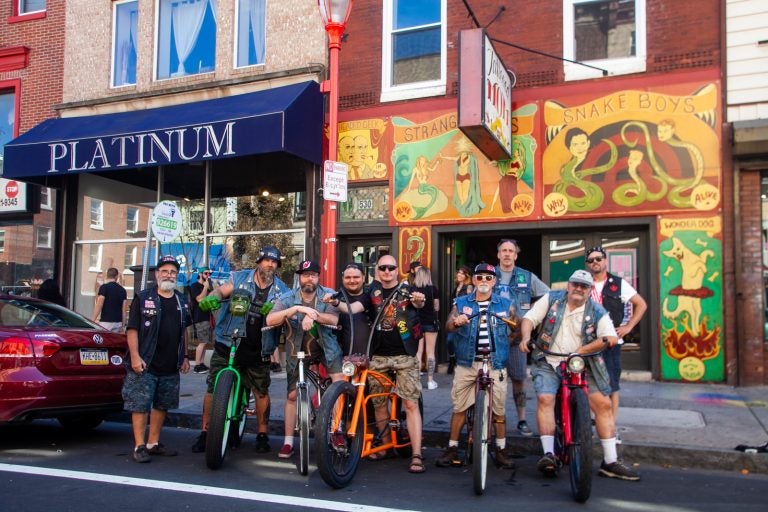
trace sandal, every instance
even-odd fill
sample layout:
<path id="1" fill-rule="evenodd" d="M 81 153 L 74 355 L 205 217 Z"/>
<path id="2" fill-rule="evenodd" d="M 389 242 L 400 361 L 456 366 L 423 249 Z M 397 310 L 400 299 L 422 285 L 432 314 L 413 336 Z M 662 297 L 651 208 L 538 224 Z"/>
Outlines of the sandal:
<path id="1" fill-rule="evenodd" d="M 419 474 L 425 472 L 425 467 L 423 463 L 423 458 L 421 454 L 413 454 L 411 457 L 411 462 L 408 469 L 409 473 Z"/>

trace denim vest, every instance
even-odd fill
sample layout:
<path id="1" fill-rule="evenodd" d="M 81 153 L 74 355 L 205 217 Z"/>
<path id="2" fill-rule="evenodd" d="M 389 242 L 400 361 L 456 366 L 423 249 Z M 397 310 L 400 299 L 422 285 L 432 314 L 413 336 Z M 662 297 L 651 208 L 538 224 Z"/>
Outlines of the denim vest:
<path id="1" fill-rule="evenodd" d="M 501 283 L 501 270 L 499 266 L 495 266 L 497 282 L 493 290 L 493 294 L 498 294 L 503 298 L 516 299 L 517 305 L 521 308 L 522 314 L 531 308 L 532 296 L 532 273 L 515 265 L 509 283 L 505 284 Z"/>
<path id="2" fill-rule="evenodd" d="M 221 308 L 215 328 L 215 341 L 229 348 L 233 342 L 232 336 L 236 328 L 242 337 L 246 334 L 246 328 L 247 315 L 235 316 L 230 314 L 229 309 L 226 305 Z M 232 273 L 233 289 L 247 289 L 253 298 L 257 286 L 254 280 L 255 269 L 237 271 Z M 277 346 L 280 334 L 279 329 L 273 329 L 262 332 L 262 357 L 269 357 Z M 291 290 L 276 276 L 266 298 L 268 302 L 274 302 L 277 297 Z"/>
<path id="3" fill-rule="evenodd" d="M 557 332 L 558 332 L 565 314 L 567 292 L 563 290 L 549 291 L 549 309 L 542 323 L 537 343 L 541 343 L 542 335 L 547 335 L 548 339 L 554 341 Z M 600 318 L 607 314 L 606 310 L 592 299 L 588 299 L 585 304 L 581 333 L 581 344 L 586 345 L 597 339 L 597 325 Z M 599 389 L 603 391 L 606 387 L 610 391 L 608 372 L 602 354 L 592 357 L 586 358 Z M 532 356 L 534 361 L 543 360 L 545 355 L 537 347 Z"/>
<path id="4" fill-rule="evenodd" d="M 479 317 L 475 317 L 466 325 L 459 327 L 454 333 L 455 352 L 457 364 L 466 367 L 471 367 L 476 355 L 476 348 L 479 323 Z M 490 314 L 488 319 L 489 331 L 495 351 L 492 355 L 493 369 L 499 369 L 506 368 L 509 356 L 509 334 L 507 324 Z M 476 297 L 476 292 L 456 298 L 455 303 L 458 313 L 469 316 L 478 312 L 479 308 Z M 510 299 L 503 298 L 493 292 L 491 296 L 488 311 L 503 316 L 508 316 L 508 312 L 513 303 Z M 471 310 L 470 314 L 465 308 Z"/>
<path id="5" fill-rule="evenodd" d="M 161 300 L 156 286 L 137 293 L 133 301 L 140 301 L 140 319 L 141 323 L 138 334 L 139 355 L 149 367 L 156 350 L 162 313 L 160 306 Z M 186 352 L 185 339 L 186 327 L 190 325 L 191 319 L 189 305 L 185 296 L 179 290 L 174 290 L 174 296 L 180 308 L 181 324 L 180 336 L 178 346 L 178 369 L 182 365 Z M 126 364 L 130 369 L 130 351 L 126 359 Z"/>
<path id="6" fill-rule="evenodd" d="M 335 330 L 330 329 L 321 325 L 317 325 L 319 337 L 318 342 L 322 348 L 325 355 L 325 359 L 328 363 L 337 359 L 341 360 L 342 354 L 341 349 L 337 340 Z M 292 331 L 292 339 L 290 340 L 293 344 L 294 350 L 298 351 L 302 345 L 304 333 L 301 323 L 304 315 L 298 314 L 287 319 L 290 323 Z M 301 293 L 298 289 L 282 294 L 278 299 L 281 303 L 287 309 L 295 305 L 302 305 Z M 316 297 L 316 303 L 313 308 L 320 313 L 325 313 L 331 305 L 327 303 L 322 302 L 322 298 L 327 294 L 334 295 L 335 291 L 329 288 L 318 286 Z M 286 354 L 290 354 L 287 348 Z M 279 329 L 274 329 L 274 331 L 279 331 Z"/>

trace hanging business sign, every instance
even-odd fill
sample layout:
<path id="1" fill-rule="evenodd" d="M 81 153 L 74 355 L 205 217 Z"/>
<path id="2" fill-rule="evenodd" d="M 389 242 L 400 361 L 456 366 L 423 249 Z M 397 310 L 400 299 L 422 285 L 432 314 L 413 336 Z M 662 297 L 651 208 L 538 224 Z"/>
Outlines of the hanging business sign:
<path id="1" fill-rule="evenodd" d="M 182 223 L 182 219 L 180 211 L 175 202 L 171 201 L 162 201 L 153 210 L 151 222 L 151 230 L 156 239 L 163 243 L 167 243 L 172 241 L 178 237 L 181 231 Z"/>

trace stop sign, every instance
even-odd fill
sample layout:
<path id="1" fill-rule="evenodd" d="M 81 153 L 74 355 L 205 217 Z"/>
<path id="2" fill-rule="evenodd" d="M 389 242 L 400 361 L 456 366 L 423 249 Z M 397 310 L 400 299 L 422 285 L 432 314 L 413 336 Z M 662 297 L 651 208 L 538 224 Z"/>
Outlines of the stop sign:
<path id="1" fill-rule="evenodd" d="M 5 191 L 7 198 L 14 198 L 18 195 L 19 187 L 16 181 L 10 180 L 6 183 Z"/>

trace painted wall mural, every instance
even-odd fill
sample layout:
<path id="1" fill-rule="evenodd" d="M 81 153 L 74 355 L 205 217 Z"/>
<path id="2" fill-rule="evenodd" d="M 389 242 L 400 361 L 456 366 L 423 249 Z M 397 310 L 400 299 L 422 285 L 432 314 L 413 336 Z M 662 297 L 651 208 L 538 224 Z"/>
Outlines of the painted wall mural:
<path id="1" fill-rule="evenodd" d="M 348 178 L 349 182 L 372 180 L 380 180 L 388 177 L 388 168 L 386 163 L 387 149 L 383 144 L 387 141 L 384 137 L 388 123 L 384 119 L 364 119 L 339 123 L 338 132 L 337 161 L 347 163 L 349 171 Z"/>
<path id="2" fill-rule="evenodd" d="M 414 261 L 419 261 L 427 266 L 431 260 L 431 229 L 427 226 L 421 226 L 419 227 L 404 227 L 399 229 L 399 253 L 398 258 L 400 278 L 405 278 L 408 274 L 410 263 Z"/>
<path id="3" fill-rule="evenodd" d="M 543 154 L 543 214 L 549 218 L 575 215 L 638 214 L 688 210 L 711 211 L 720 205 L 721 157 L 718 115 L 720 93 L 718 84 L 704 84 L 677 84 L 652 91 L 642 90 L 624 90 L 600 97 L 576 98 L 567 104 L 552 100 L 545 101 L 544 114 L 547 146 Z"/>
<path id="4" fill-rule="evenodd" d="M 722 381 L 724 377 L 724 361 L 722 333 L 723 316 L 722 297 L 722 229 L 720 216 L 705 217 L 660 217 L 659 222 L 659 263 L 661 318 L 661 370 L 663 379 L 693 381 Z"/>

